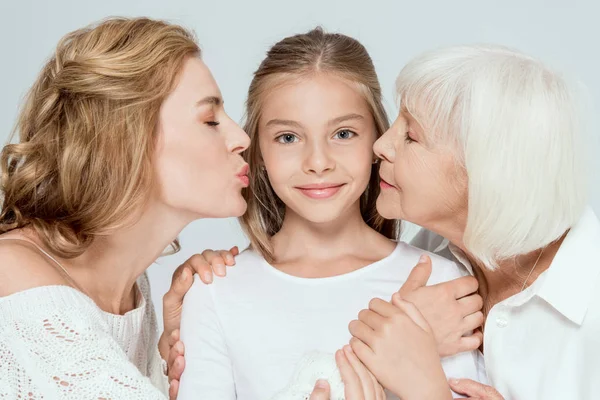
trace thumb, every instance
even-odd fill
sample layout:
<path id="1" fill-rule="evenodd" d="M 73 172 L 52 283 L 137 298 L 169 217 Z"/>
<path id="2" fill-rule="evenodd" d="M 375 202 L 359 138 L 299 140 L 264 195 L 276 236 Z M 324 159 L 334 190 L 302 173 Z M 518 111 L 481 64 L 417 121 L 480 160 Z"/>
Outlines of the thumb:
<path id="1" fill-rule="evenodd" d="M 317 381 L 313 391 L 310 396 L 309 400 L 329 400 L 330 398 L 330 389 L 329 385 L 327 381 L 322 379 L 317 380 Z"/>
<path id="2" fill-rule="evenodd" d="M 425 286 L 431 274 L 432 270 L 431 260 L 429 256 L 424 253 L 420 258 L 418 264 L 413 268 L 406 281 L 402 286 L 399 291 L 400 295 L 404 296 L 418 288 Z"/>
<path id="3" fill-rule="evenodd" d="M 163 317 L 167 319 L 173 317 L 177 318 L 180 314 L 183 301 L 185 295 L 192 285 L 193 283 L 193 274 L 189 269 L 184 266 L 182 266 L 180 271 L 175 272 L 170 289 L 163 297 Z"/>

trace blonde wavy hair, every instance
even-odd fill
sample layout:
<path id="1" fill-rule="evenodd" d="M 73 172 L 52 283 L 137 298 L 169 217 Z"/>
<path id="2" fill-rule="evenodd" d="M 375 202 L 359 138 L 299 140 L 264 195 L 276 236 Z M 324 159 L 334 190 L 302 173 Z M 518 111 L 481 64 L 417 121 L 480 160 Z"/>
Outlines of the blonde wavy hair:
<path id="1" fill-rule="evenodd" d="M 193 34 L 180 26 L 145 18 L 112 18 L 68 34 L 60 41 L 54 54 L 45 65 L 26 97 L 15 130 L 21 136 L 18 143 L 5 145 L 0 156 L 3 200 L 0 215 L 0 233 L 29 226 L 50 250 L 62 257 L 73 257 L 82 253 L 97 236 L 107 234 L 131 220 L 132 213 L 139 210 L 152 186 L 151 160 L 161 104 L 174 87 L 183 64 L 188 57 L 200 56 L 200 49 Z"/>
<path id="2" fill-rule="evenodd" d="M 247 213 L 240 218 L 241 225 L 251 243 L 251 247 L 260 253 L 267 261 L 272 262 L 274 258 L 270 238 L 281 229 L 285 213 L 285 204 L 278 198 L 270 184 L 266 171 L 262 167 L 262 158 L 257 137 L 263 101 L 270 91 L 286 82 L 318 73 L 330 74 L 347 80 L 366 101 L 374 118 L 377 137 L 381 136 L 389 127 L 389 122 L 382 100 L 381 89 L 373 63 L 365 47 L 353 38 L 340 34 L 326 33 L 322 28 L 318 27 L 309 32 L 285 38 L 271 48 L 255 73 L 248 92 L 244 130 L 250 135 L 251 143 L 243 158 L 250 164 L 250 185 L 242 192 L 248 204 Z M 373 164 L 369 184 L 361 198 L 360 207 L 363 219 L 369 226 L 391 239 L 397 239 L 399 231 L 399 222 L 394 220 L 386 220 L 376 211 L 376 200 L 380 192 L 379 164 Z"/>

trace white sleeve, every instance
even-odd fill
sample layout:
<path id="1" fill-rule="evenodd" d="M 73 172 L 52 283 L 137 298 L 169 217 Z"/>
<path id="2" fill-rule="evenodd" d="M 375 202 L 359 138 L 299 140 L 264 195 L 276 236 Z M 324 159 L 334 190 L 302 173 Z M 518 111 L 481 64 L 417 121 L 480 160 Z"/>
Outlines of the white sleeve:
<path id="1" fill-rule="evenodd" d="M 185 368 L 180 383 L 178 400 L 236 400 L 236 392 L 232 366 L 224 336 L 209 286 L 205 285 L 196 276 L 193 284 L 184 299 L 181 324 L 181 338 L 185 348 Z"/>
<path id="2" fill-rule="evenodd" d="M 149 381 L 129 360 L 125 353 L 109 333 L 108 327 L 96 306 L 77 295 L 62 299 L 62 305 L 47 296 L 17 294 L 0 300 L 0 398 L 39 398 L 73 400 L 90 399 L 166 400 L 166 396 Z"/>

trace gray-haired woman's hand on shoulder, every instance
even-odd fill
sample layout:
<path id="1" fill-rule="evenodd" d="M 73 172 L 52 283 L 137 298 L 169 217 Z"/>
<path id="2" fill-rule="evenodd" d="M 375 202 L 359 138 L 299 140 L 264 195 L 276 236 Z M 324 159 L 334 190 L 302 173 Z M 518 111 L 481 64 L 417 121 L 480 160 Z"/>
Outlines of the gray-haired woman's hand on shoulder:
<path id="1" fill-rule="evenodd" d="M 463 277 L 429 286 L 425 286 L 432 272 L 432 264 L 429 256 L 424 255 L 414 268 L 399 292 L 403 299 L 415 305 L 427 321 L 432 330 L 438 346 L 439 356 L 444 357 L 476 349 L 481 345 L 483 337 L 481 332 L 477 329 L 484 323 L 484 317 L 482 312 L 483 300 L 477 292 L 478 288 L 478 281 L 473 276 Z"/>

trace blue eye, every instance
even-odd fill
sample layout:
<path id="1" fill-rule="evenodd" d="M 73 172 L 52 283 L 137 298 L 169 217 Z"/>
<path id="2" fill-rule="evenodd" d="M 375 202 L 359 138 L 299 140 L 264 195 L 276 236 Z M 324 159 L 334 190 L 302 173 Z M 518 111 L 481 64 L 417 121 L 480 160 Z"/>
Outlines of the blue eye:
<path id="1" fill-rule="evenodd" d="M 276 138 L 277 142 L 281 143 L 282 144 L 289 144 L 294 143 L 298 139 L 295 135 L 287 133 L 281 135 Z"/>
<path id="2" fill-rule="evenodd" d="M 344 130 L 339 131 L 333 136 L 338 139 L 347 140 L 352 138 L 357 134 L 352 131 L 346 129 Z"/>

